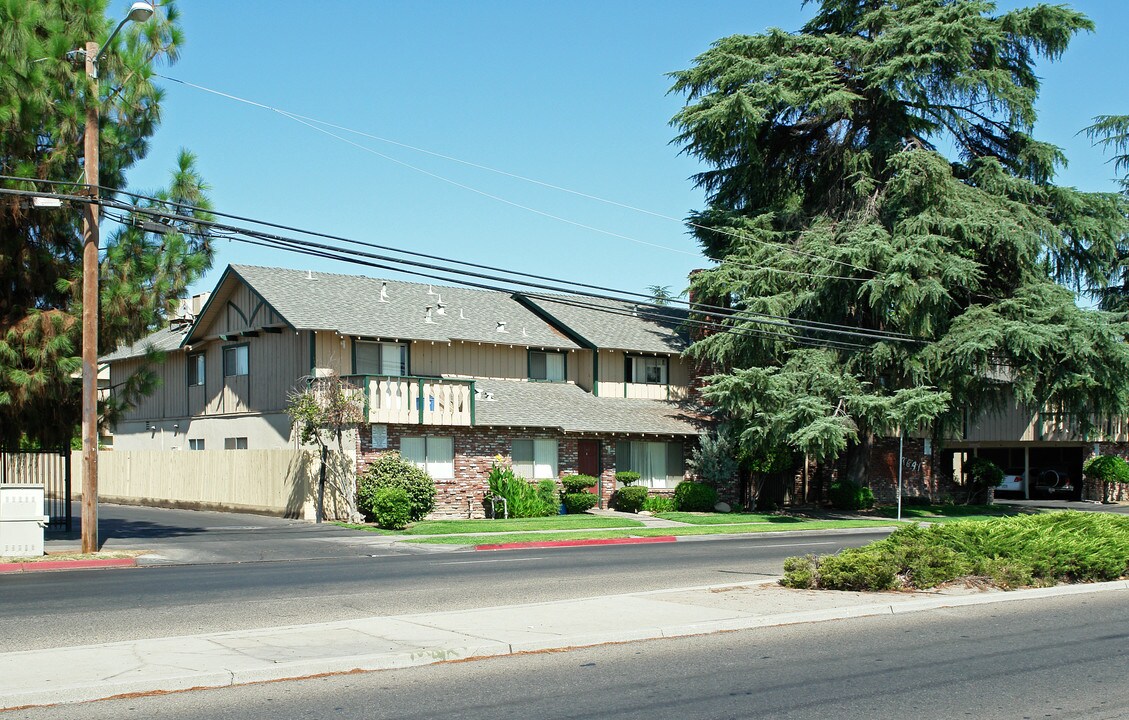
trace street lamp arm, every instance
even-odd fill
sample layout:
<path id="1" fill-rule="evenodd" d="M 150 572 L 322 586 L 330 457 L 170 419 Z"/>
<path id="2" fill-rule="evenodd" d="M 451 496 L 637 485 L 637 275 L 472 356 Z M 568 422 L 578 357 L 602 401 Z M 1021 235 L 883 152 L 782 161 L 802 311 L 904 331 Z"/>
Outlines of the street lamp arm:
<path id="1" fill-rule="evenodd" d="M 96 80 L 98 76 L 98 65 L 107 52 L 113 40 L 127 22 L 143 22 L 149 19 L 154 13 L 154 8 L 149 2 L 134 2 L 127 16 L 121 20 L 110 35 L 97 53 L 93 61 L 93 76 Z"/>

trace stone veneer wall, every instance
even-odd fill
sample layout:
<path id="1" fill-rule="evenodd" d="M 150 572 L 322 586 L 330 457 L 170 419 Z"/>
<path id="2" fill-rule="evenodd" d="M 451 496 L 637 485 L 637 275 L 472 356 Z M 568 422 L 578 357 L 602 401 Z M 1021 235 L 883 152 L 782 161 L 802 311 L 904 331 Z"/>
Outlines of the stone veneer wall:
<path id="1" fill-rule="evenodd" d="M 436 503 L 430 519 L 479 518 L 485 517 L 484 501 L 488 487 L 489 473 L 498 454 L 509 460 L 513 439 L 552 438 L 558 440 L 558 477 L 578 473 L 578 439 L 599 439 L 601 443 L 601 475 L 599 484 L 600 506 L 605 508 L 615 488 L 615 460 L 616 440 L 627 437 L 610 435 L 601 437 L 564 435 L 548 429 L 483 426 L 476 427 L 397 425 L 389 424 L 387 448 L 375 449 L 371 447 L 371 425 L 362 426 L 358 434 L 357 471 L 359 477 L 378 453 L 400 449 L 400 438 L 427 435 L 438 437 L 453 437 L 455 479 L 436 479 Z M 669 442 L 677 438 L 663 438 Z"/>
<path id="2" fill-rule="evenodd" d="M 1089 452 L 1083 451 L 1083 463 L 1095 454 L 1104 455 L 1115 455 L 1129 461 L 1129 443 L 1115 443 L 1104 442 L 1093 445 Z M 1103 490 L 1098 482 L 1084 477 L 1082 499 L 1100 501 L 1103 496 Z M 1108 490 L 1109 499 L 1116 502 L 1124 502 L 1129 501 L 1129 484 L 1118 483 L 1112 485 Z M 1096 454 L 1093 449 L 1097 450 Z"/>

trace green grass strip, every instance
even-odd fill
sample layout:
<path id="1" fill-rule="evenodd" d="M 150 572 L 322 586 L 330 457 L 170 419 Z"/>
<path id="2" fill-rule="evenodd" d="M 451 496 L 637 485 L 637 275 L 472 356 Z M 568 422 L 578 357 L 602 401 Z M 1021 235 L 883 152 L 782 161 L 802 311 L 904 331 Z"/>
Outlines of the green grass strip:
<path id="1" fill-rule="evenodd" d="M 863 520 L 829 520 L 825 521 L 809 521 L 792 524 L 785 527 L 775 524 L 750 524 L 726 526 L 706 526 L 663 528 L 644 528 L 635 530 L 545 533 L 529 534 L 509 533 L 444 537 L 410 538 L 404 542 L 426 544 L 448 544 L 469 545 L 572 540 L 624 538 L 631 537 L 681 536 L 732 534 L 747 534 L 799 530 L 816 530 L 850 528 L 890 527 L 889 521 Z"/>
<path id="2" fill-rule="evenodd" d="M 766 513 L 704 513 L 670 512 L 657 514 L 659 518 L 700 526 L 714 525 L 761 523 L 792 524 L 805 522 L 811 520 L 799 517 Z"/>
<path id="3" fill-rule="evenodd" d="M 423 521 L 413 524 L 405 531 L 407 535 L 441 535 L 461 533 L 496 533 L 572 529 L 634 528 L 644 526 L 642 522 L 628 519 L 587 515 L 565 515 L 548 517 L 494 520 L 451 520 Z"/>

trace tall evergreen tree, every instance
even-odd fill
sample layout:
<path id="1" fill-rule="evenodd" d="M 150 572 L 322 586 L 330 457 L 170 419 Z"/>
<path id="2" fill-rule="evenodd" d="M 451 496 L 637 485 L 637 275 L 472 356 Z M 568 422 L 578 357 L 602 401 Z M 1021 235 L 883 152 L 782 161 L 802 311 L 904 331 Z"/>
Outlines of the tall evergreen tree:
<path id="1" fill-rule="evenodd" d="M 1084 129 L 1088 136 L 1098 145 L 1114 153 L 1111 159 L 1115 172 L 1120 174 L 1119 182 L 1122 188 L 1122 193 L 1129 196 L 1129 115 L 1104 115 L 1096 117 L 1094 124 Z M 1124 313 L 1129 313 L 1129 238 L 1124 238 L 1117 252 L 1115 267 L 1110 277 L 1110 285 L 1096 288 L 1095 294 L 1102 309 Z"/>
<path id="2" fill-rule="evenodd" d="M 101 114 L 100 177 L 104 197 L 125 186 L 125 172 L 147 154 L 148 139 L 159 125 L 162 93 L 152 82 L 152 64 L 176 61 L 182 39 L 174 1 L 163 2 L 152 19 L 143 24 L 130 24 L 115 40 L 100 64 L 97 99 L 85 74 L 82 56 L 74 54 L 89 41 L 105 42 L 119 17 L 107 18 L 108 0 L 0 0 L 0 175 L 66 183 L 48 186 L 29 181 L 0 179 L 0 187 L 82 195 L 84 125 L 86 102 L 98 102 Z M 5 195 L 0 198 L 0 446 L 25 436 L 44 443 L 69 442 L 79 422 L 81 330 L 81 204 L 55 209 L 33 209 L 26 200 Z M 174 301 L 211 264 L 212 252 L 206 236 L 174 232 L 155 236 L 129 224 L 102 238 L 100 353 L 159 328 Z M 189 205 L 207 207 L 206 188 L 193 166 L 193 156 L 182 152 L 169 189 L 156 192 L 153 204 L 195 216 Z"/>
<path id="3" fill-rule="evenodd" d="M 770 313 L 791 318 L 790 338 L 746 332 L 717 333 L 694 344 L 690 353 L 728 371 L 709 378 L 706 396 L 743 425 L 742 439 L 751 446 L 786 444 L 824 460 L 846 454 L 852 479 L 865 480 L 867 448 L 875 434 L 927 425 L 954 427 L 965 413 L 997 408 L 1013 397 L 1033 408 L 1057 407 L 1087 424 L 1095 414 L 1122 412 L 1129 406 L 1129 328 L 1115 317 L 1077 307 L 1073 291 L 1104 284 L 1126 228 L 1126 199 L 1116 193 L 1086 193 L 1053 184 L 1055 171 L 1065 160 L 1060 149 L 1034 138 L 1037 58 L 1058 59 L 1074 35 L 1093 28 L 1088 18 L 1061 5 L 1043 5 L 997 14 L 993 2 L 969 0 L 823 0 L 814 18 L 796 34 L 778 30 L 721 38 L 686 70 L 673 74 L 673 92 L 686 94 L 687 104 L 673 119 L 682 149 L 708 166 L 696 179 L 707 192 L 708 207 L 691 215 L 692 228 L 715 267 L 691 278 L 695 298 L 726 298 L 735 310 L 727 322 L 737 329 L 760 330 L 752 313 Z M 902 332 L 914 341 L 832 335 L 800 327 L 801 320 L 834 323 L 867 333 Z M 797 346 L 797 341 L 823 343 L 836 338 L 864 346 Z"/>

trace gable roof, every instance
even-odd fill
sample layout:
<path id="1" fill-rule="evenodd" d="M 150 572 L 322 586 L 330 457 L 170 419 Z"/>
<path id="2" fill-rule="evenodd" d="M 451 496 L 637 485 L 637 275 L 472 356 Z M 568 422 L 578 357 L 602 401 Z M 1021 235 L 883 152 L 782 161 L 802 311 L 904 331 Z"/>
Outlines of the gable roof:
<path id="1" fill-rule="evenodd" d="M 506 293 L 372 278 L 361 276 L 231 264 L 224 274 L 185 342 L 195 342 L 206 335 L 205 330 L 223 310 L 223 305 L 240 282 L 250 287 L 294 330 L 332 330 L 344 335 L 402 340 L 462 341 L 571 350 L 580 346 Z M 428 306 L 431 310 L 431 323 L 424 320 Z"/>
<path id="2" fill-rule="evenodd" d="M 187 335 L 190 327 L 186 324 L 177 324 L 157 330 L 129 345 L 120 346 L 114 351 L 99 358 L 99 362 L 107 362 L 116 361 L 145 356 L 150 350 L 166 352 L 178 349 Z"/>
<path id="3" fill-rule="evenodd" d="M 523 294 L 515 296 L 521 302 L 564 329 L 575 339 L 590 347 L 638 352 L 665 354 L 679 354 L 688 346 L 686 335 L 679 329 L 688 317 L 688 310 L 669 307 L 661 307 L 572 295 Z"/>
<path id="4" fill-rule="evenodd" d="M 594 433 L 698 435 L 700 418 L 675 404 L 657 400 L 597 397 L 571 383 L 553 383 L 506 380 L 475 380 L 475 389 L 480 392 L 475 404 L 476 426 L 489 426 L 557 428 L 565 432 L 590 432 Z"/>

